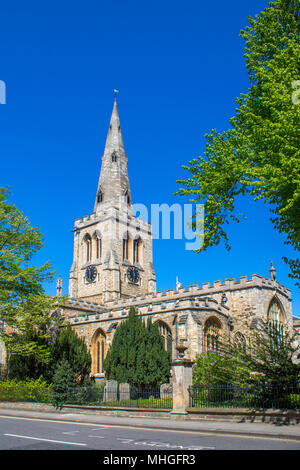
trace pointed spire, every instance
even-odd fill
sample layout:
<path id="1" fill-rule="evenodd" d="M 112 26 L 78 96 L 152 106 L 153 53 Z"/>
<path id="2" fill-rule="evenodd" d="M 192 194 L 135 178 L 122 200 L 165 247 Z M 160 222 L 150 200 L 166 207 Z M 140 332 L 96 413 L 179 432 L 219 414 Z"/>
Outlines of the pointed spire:
<path id="1" fill-rule="evenodd" d="M 273 265 L 273 261 L 271 259 L 270 265 L 271 263 L 270 272 L 270 279 L 272 280 L 276 280 L 276 271 Z"/>
<path id="2" fill-rule="evenodd" d="M 104 154 L 108 153 L 111 155 L 113 151 L 117 152 L 120 151 L 124 152 L 124 145 L 121 131 L 120 120 L 117 105 L 117 100 L 115 95 L 113 109 L 108 132 L 105 147 Z"/>
<path id="3" fill-rule="evenodd" d="M 94 209 L 94 212 L 98 213 L 110 206 L 127 208 L 131 208 L 131 197 L 127 166 L 127 158 L 125 153 L 117 104 L 116 94 L 115 93 L 113 108 L 112 112 L 102 160 L 101 170 L 98 185 Z"/>
<path id="4" fill-rule="evenodd" d="M 56 295 L 57 297 L 61 297 L 62 295 L 62 279 L 60 274 L 59 277 L 57 281 L 56 288 Z"/>

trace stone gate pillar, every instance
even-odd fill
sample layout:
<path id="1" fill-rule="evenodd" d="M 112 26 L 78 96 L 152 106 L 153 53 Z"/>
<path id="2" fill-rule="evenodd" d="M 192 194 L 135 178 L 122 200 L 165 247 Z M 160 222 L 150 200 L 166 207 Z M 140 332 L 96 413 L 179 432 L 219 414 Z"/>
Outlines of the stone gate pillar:
<path id="1" fill-rule="evenodd" d="M 178 359 L 172 362 L 172 367 L 173 401 L 173 410 L 169 413 L 176 414 L 187 414 L 186 408 L 189 406 L 189 393 L 188 389 L 192 384 L 192 365 L 195 363 L 189 359 Z"/>

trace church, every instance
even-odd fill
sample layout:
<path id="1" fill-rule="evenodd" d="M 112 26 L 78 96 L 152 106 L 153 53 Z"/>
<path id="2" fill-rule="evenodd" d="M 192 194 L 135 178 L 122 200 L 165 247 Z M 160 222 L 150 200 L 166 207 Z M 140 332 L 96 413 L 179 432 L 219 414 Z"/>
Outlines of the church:
<path id="1" fill-rule="evenodd" d="M 153 323 L 158 324 L 165 348 L 169 350 L 174 361 L 178 356 L 178 345 L 182 347 L 187 357 L 194 361 L 197 355 L 208 350 L 217 350 L 221 341 L 228 341 L 240 348 L 246 348 L 248 334 L 262 322 L 274 321 L 290 330 L 294 329 L 290 290 L 277 282 L 275 269 L 271 263 L 269 278 L 256 274 L 216 281 L 169 289 L 164 292 L 156 290 L 156 275 L 153 263 L 151 223 L 135 217 L 133 210 L 127 163 L 116 99 L 115 98 L 103 155 L 98 185 L 95 194 L 94 209 L 91 215 L 76 219 L 74 225 L 74 250 L 69 279 L 69 297 L 61 313 L 80 337 L 84 338 L 92 357 L 91 375 L 97 383 L 105 379 L 104 359 L 118 325 L 126 319 L 131 306 L 135 307 L 137 313 L 145 320 L 150 316 Z M 60 278 L 57 284 L 57 295 L 61 295 L 62 286 Z"/>

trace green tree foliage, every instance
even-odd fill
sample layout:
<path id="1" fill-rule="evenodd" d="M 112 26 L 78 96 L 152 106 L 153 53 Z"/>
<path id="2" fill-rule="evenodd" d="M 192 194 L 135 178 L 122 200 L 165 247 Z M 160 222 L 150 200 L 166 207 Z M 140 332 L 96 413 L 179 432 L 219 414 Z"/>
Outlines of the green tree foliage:
<path id="1" fill-rule="evenodd" d="M 38 228 L 31 226 L 29 221 L 19 209 L 8 201 L 9 191 L 5 188 L 0 186 L 0 336 L 5 345 L 11 359 L 12 368 L 18 376 L 17 364 L 22 364 L 22 357 L 27 364 L 24 369 L 29 377 L 35 378 L 37 373 L 50 361 L 50 354 L 51 328 L 53 324 L 53 315 L 56 309 L 60 307 L 65 299 L 62 298 L 51 298 L 45 295 L 42 283 L 53 279 L 53 272 L 49 263 L 44 264 L 38 268 L 31 264 L 32 258 L 43 245 L 43 238 Z M 55 322 L 59 322 L 58 317 Z"/>
<path id="2" fill-rule="evenodd" d="M 251 377 L 249 365 L 246 357 L 241 357 L 237 350 L 230 348 L 223 348 L 222 351 L 210 351 L 200 354 L 196 359 L 195 367 L 193 369 L 193 385 L 210 385 L 241 384 L 248 383 Z"/>
<path id="3" fill-rule="evenodd" d="M 275 386 L 296 385 L 300 383 L 300 367 L 291 360 L 295 349 L 294 344 L 295 338 L 286 331 L 279 329 L 271 323 L 263 324 L 261 328 L 250 335 L 248 349 L 237 349 L 231 345 L 222 345 L 220 351 L 203 353 L 197 357 L 195 367 L 193 373 L 193 383 L 205 385 L 216 384 L 245 384 L 245 383 L 264 386 L 269 385 Z"/>
<path id="4" fill-rule="evenodd" d="M 286 331 L 279 329 L 274 323 L 268 323 L 263 326 L 262 330 L 253 334 L 250 339 L 250 346 L 249 351 L 243 352 L 241 356 L 243 360 L 247 361 L 249 369 L 251 370 L 252 380 L 263 384 L 276 385 L 295 385 L 300 384 L 300 371 L 299 364 L 295 364 L 292 359 L 293 354 L 295 350 L 294 346 L 295 334 L 291 335 Z"/>
<path id="5" fill-rule="evenodd" d="M 170 373 L 170 357 L 168 352 L 164 350 L 163 343 L 158 328 L 149 321 L 146 326 L 140 317 L 136 315 L 134 308 L 131 308 L 127 319 L 119 325 L 114 335 L 111 347 L 108 352 L 104 362 L 107 378 L 116 380 L 120 383 L 127 382 L 139 388 L 156 386 L 168 380 Z"/>
<path id="6" fill-rule="evenodd" d="M 249 75 L 250 87 L 248 93 L 241 95 L 236 101 L 238 105 L 235 116 L 230 119 L 231 128 L 221 133 L 214 129 L 211 133 L 206 135 L 206 149 L 204 155 L 194 159 L 185 168 L 192 176 L 186 180 L 177 181 L 184 186 L 178 190 L 178 194 L 192 196 L 191 201 L 205 203 L 204 241 L 201 251 L 218 244 L 223 240 L 227 249 L 231 249 L 225 226 L 232 220 L 237 222 L 241 221 L 241 214 L 237 213 L 235 206 L 238 196 L 250 195 L 255 200 L 262 200 L 270 205 L 271 220 L 275 229 L 286 236 L 285 243 L 300 251 L 300 140 L 299 136 L 300 112 L 299 100 L 291 99 L 295 93 L 295 82 L 299 77 L 299 1 L 295 0 L 277 0 L 270 3 L 267 8 L 254 18 L 249 17 L 249 25 L 240 34 L 246 43 L 245 50 L 246 67 Z M 290 277 L 300 279 L 300 260 L 284 259 L 290 265 Z M 195 220 L 192 227 L 197 230 Z"/>
<path id="7" fill-rule="evenodd" d="M 62 327 L 54 343 L 51 348 L 51 359 L 54 369 L 59 361 L 64 360 L 68 361 L 76 377 L 78 383 L 83 383 L 85 376 L 90 373 L 91 365 L 91 356 L 83 339 L 79 337 L 68 323 L 66 326 Z"/>
<path id="8" fill-rule="evenodd" d="M 76 385 L 74 372 L 71 366 L 67 360 L 63 358 L 57 365 L 55 373 L 53 377 L 52 383 L 50 391 L 51 397 L 51 401 L 54 407 L 61 409 L 66 402 L 70 399 L 71 394 Z"/>

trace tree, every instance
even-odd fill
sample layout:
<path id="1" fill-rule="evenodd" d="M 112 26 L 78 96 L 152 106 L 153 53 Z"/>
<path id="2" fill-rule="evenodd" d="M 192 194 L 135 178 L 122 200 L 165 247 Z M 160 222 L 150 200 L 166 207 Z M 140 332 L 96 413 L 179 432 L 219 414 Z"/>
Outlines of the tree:
<path id="1" fill-rule="evenodd" d="M 90 374 L 91 364 L 91 356 L 87 348 L 85 341 L 77 335 L 75 331 L 74 331 L 69 323 L 66 326 L 62 327 L 54 343 L 51 348 L 51 359 L 54 368 L 58 362 L 62 360 L 67 360 L 75 374 L 77 382 L 82 384 L 86 375 Z"/>
<path id="2" fill-rule="evenodd" d="M 296 334 L 291 335 L 285 330 L 274 323 L 268 322 L 262 326 L 261 331 L 256 331 L 251 335 L 250 342 L 250 349 L 241 353 L 241 359 L 247 362 L 252 374 L 252 381 L 264 385 L 281 386 L 292 385 L 296 386 L 300 384 L 300 370 L 299 365 L 294 363 L 292 359 L 294 348 L 293 344 L 296 336 Z"/>
<path id="3" fill-rule="evenodd" d="M 197 356 L 194 369 L 193 367 L 193 385 L 222 385 L 233 384 L 238 385 L 248 383 L 251 377 L 250 374 L 251 370 L 246 357 L 244 355 L 242 358 L 239 352 L 233 348 L 224 347 L 221 351 L 208 351 Z"/>
<path id="4" fill-rule="evenodd" d="M 31 265 L 32 258 L 43 245 L 43 237 L 38 228 L 30 225 L 29 221 L 19 209 L 8 201 L 9 192 L 7 188 L 0 187 L 0 336 L 5 345 L 14 368 L 24 358 L 34 377 L 38 369 L 50 362 L 50 351 L 51 329 L 53 325 L 54 313 L 64 302 L 64 298 L 53 298 L 46 296 L 42 286 L 43 282 L 54 279 L 50 263 L 45 263 L 39 268 Z M 59 318 L 55 318 L 55 322 L 60 322 Z"/>
<path id="5" fill-rule="evenodd" d="M 72 390 L 76 385 L 74 372 L 68 361 L 64 359 L 57 364 L 56 371 L 54 375 L 50 391 L 52 404 L 58 409 L 61 409 L 70 397 Z"/>
<path id="6" fill-rule="evenodd" d="M 106 356 L 104 363 L 107 378 L 116 380 L 120 383 L 127 382 L 138 388 L 145 387 L 153 387 L 167 381 L 170 374 L 170 360 L 169 353 L 164 350 L 163 343 L 158 328 L 152 325 L 149 320 L 146 326 L 140 316 L 137 316 L 134 308 L 132 306 L 129 313 L 128 319 L 121 323 L 117 329 L 114 335 L 111 347 Z"/>
<path id="7" fill-rule="evenodd" d="M 139 345 L 137 357 L 137 382 L 142 384 L 146 387 L 150 388 L 168 381 L 170 374 L 170 364 L 171 360 L 169 351 L 164 350 L 162 338 L 159 331 L 158 325 L 152 323 L 151 318 L 148 317 L 145 337 L 144 335 L 143 340 Z"/>
<path id="8" fill-rule="evenodd" d="M 213 384 L 251 384 L 255 386 L 264 388 L 268 386 L 297 386 L 300 382 L 300 370 L 299 365 L 295 364 L 292 360 L 294 349 L 293 343 L 295 339 L 294 335 L 291 336 L 287 331 L 275 324 L 269 322 L 265 324 L 261 323 L 261 328 L 255 331 L 250 335 L 247 349 L 238 349 L 234 346 L 230 344 L 223 344 L 219 351 L 213 351 L 201 354 L 197 357 L 193 375 L 193 380 L 194 384 L 210 385 Z"/>
<path id="9" fill-rule="evenodd" d="M 249 25 L 240 34 L 246 43 L 245 49 L 246 67 L 249 75 L 250 85 L 248 93 L 241 95 L 236 101 L 238 105 L 235 116 L 230 119 L 231 128 L 221 133 L 214 129 L 211 133 L 206 135 L 206 149 L 204 155 L 194 159 L 184 169 L 191 173 L 191 178 L 177 182 L 183 185 L 176 194 L 192 196 L 191 202 L 205 202 L 204 239 L 203 246 L 197 251 L 204 250 L 224 240 L 226 249 L 230 249 L 229 239 L 224 227 L 232 220 L 238 222 L 242 219 L 235 209 L 235 203 L 238 196 L 250 195 L 255 200 L 262 200 L 270 205 L 271 220 L 275 229 L 286 236 L 286 242 L 299 252 L 300 245 L 300 144 L 299 131 L 300 117 L 299 102 L 293 98 L 299 75 L 299 32 L 298 19 L 299 0 L 278 0 L 270 3 L 266 9 L 254 18 L 249 17 Z M 290 277 L 300 279 L 300 261 L 284 258 L 290 267 Z M 193 229 L 198 229 L 194 218 Z"/>

